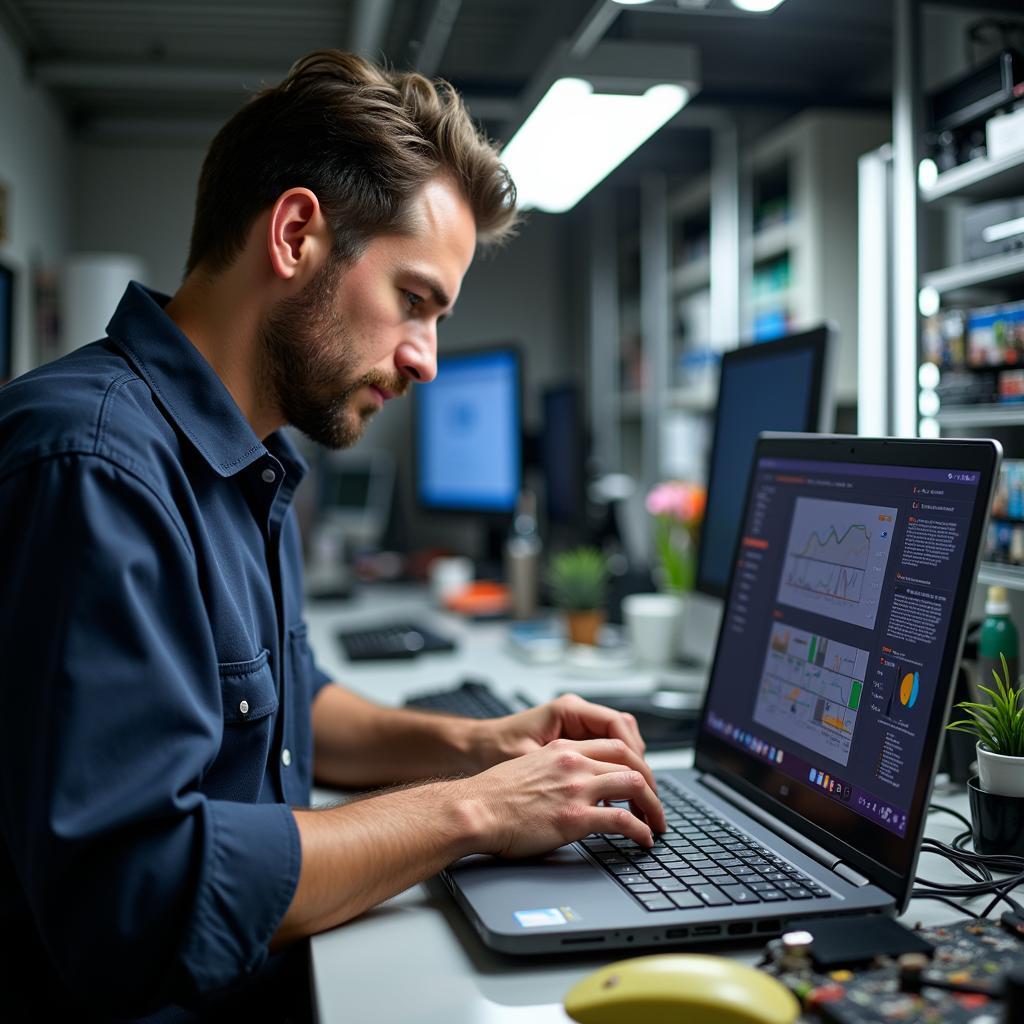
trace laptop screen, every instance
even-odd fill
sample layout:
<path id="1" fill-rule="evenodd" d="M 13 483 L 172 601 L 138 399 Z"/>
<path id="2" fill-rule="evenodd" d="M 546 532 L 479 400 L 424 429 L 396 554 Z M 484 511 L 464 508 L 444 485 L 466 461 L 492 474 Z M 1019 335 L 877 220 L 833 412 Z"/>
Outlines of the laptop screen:
<path id="1" fill-rule="evenodd" d="M 980 467 L 975 449 L 959 468 L 887 463 L 860 462 L 828 455 L 821 459 L 775 455 L 771 444 L 762 442 L 756 459 L 702 725 L 702 746 L 723 766 L 757 785 L 763 792 L 837 838 L 897 869 L 908 862 L 905 842 L 917 843 L 923 800 L 922 774 L 930 773 L 937 736 L 944 723 L 952 664 L 947 638 L 959 642 L 967 584 L 960 577 L 973 571 L 991 474 Z M 903 452 L 936 451 L 925 443 L 908 442 Z"/>

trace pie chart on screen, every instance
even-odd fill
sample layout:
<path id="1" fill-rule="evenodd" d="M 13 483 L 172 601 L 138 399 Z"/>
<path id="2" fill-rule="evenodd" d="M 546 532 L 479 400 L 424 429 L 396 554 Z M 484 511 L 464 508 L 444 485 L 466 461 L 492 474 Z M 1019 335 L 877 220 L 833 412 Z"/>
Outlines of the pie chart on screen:
<path id="1" fill-rule="evenodd" d="M 916 672 L 908 672 L 902 679 L 900 687 L 900 700 L 903 705 L 908 708 L 912 709 L 918 697 L 919 687 L 919 674 Z"/>

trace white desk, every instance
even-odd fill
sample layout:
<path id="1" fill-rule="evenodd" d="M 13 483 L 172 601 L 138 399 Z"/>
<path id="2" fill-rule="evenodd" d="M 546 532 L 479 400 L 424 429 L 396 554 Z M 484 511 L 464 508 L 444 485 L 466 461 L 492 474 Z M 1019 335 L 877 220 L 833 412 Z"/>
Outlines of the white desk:
<path id="1" fill-rule="evenodd" d="M 571 986 L 602 964 L 629 955 L 625 952 L 572 960 L 558 959 L 517 961 L 488 952 L 436 879 L 412 888 L 357 919 L 311 940 L 313 994 L 321 1023 L 371 1021 L 381 1024 L 500 1024 L 568 1022 L 560 1002 Z M 570 688 L 584 696 L 605 689 L 650 688 L 655 676 L 640 671 L 588 681 L 556 666 L 532 667 L 523 664 L 504 649 L 504 624 L 468 624 L 431 612 L 422 592 L 413 588 L 377 590 L 346 604 L 314 606 L 307 616 L 312 642 L 322 668 L 357 692 L 385 704 L 400 704 L 409 693 L 455 685 L 466 676 L 485 677 L 504 697 L 520 692 L 538 702 Z M 427 624 L 432 616 L 459 639 L 458 651 L 399 662 L 348 665 L 333 635 L 338 628 L 389 618 L 414 618 Z M 955 919 L 956 911 L 935 901 L 913 901 L 903 922 L 937 924 Z M 928 833 L 949 842 L 963 827 L 948 815 L 932 815 Z M 954 880 L 958 873 L 943 860 L 923 856 L 919 871 L 929 878 Z M 650 763 L 657 769 L 691 764 L 691 751 L 652 753 Z M 967 813 L 967 798 L 963 791 L 937 787 L 933 800 Z M 752 963 L 759 957 L 761 945 L 713 947 Z M 988 898 L 973 904 L 978 910 Z"/>

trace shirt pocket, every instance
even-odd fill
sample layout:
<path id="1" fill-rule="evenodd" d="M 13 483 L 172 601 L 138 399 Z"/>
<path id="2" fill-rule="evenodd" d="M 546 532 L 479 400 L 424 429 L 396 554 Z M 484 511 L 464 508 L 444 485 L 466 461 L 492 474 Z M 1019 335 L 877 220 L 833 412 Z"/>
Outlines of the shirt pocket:
<path id="1" fill-rule="evenodd" d="M 220 678 L 224 726 L 220 751 L 203 788 L 213 798 L 256 803 L 260 795 L 273 737 L 275 718 L 279 703 L 276 684 L 269 660 L 269 651 L 263 650 L 258 657 L 249 661 L 219 663 L 218 668 Z"/>
<path id="2" fill-rule="evenodd" d="M 269 651 L 263 650 L 258 657 L 250 661 L 220 663 L 218 667 L 221 683 L 225 723 L 254 723 L 272 714 L 279 708 L 275 681 L 269 663 Z"/>

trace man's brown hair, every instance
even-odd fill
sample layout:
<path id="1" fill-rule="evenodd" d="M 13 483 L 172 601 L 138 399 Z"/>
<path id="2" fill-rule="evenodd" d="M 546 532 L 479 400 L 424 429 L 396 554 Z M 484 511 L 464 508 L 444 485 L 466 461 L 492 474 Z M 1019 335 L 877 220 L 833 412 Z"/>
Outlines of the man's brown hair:
<path id="1" fill-rule="evenodd" d="M 308 187 L 317 197 L 334 234 L 335 256 L 346 262 L 356 258 L 374 235 L 408 230 L 409 200 L 430 177 L 446 173 L 458 184 L 473 213 L 481 242 L 497 241 L 511 233 L 516 219 L 514 186 L 492 143 L 475 127 L 456 91 L 445 81 L 432 82 L 419 74 L 381 69 L 355 55 L 325 49 L 298 60 L 282 83 L 257 94 L 221 128 L 209 147 L 200 177 L 186 273 L 201 265 L 215 274 L 229 266 L 240 252 L 255 218 L 289 188 Z"/>

